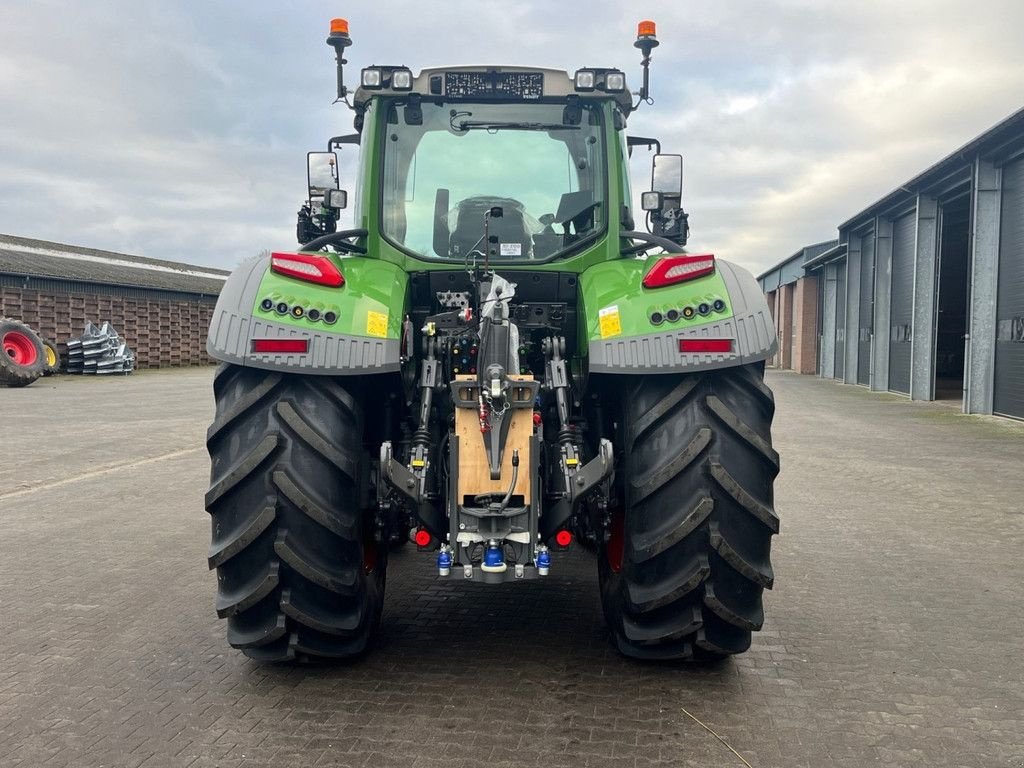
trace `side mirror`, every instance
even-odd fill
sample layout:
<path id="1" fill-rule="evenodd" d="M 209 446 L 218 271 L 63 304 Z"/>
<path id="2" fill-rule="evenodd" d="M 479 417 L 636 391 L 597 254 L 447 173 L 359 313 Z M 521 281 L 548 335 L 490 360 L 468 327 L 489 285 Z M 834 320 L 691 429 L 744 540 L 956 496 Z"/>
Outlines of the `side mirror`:
<path id="1" fill-rule="evenodd" d="M 338 189 L 329 189 L 324 196 L 324 207 L 337 210 L 341 210 L 347 208 L 347 191 Z"/>
<path id="2" fill-rule="evenodd" d="M 677 154 L 659 154 L 653 157 L 651 191 L 641 194 L 641 206 L 648 214 L 648 227 L 652 234 L 671 240 L 681 245 L 685 245 L 688 238 L 688 216 L 682 208 L 682 156 Z"/>
<path id="3" fill-rule="evenodd" d="M 334 190 L 339 188 L 338 168 L 337 154 L 333 152 L 308 152 L 307 157 L 309 198 L 323 198 L 328 190 Z"/>
<path id="4" fill-rule="evenodd" d="M 682 193 L 682 156 L 677 154 L 656 154 L 653 159 L 652 168 L 652 181 L 651 190 L 662 193 L 665 197 L 681 199 Z"/>

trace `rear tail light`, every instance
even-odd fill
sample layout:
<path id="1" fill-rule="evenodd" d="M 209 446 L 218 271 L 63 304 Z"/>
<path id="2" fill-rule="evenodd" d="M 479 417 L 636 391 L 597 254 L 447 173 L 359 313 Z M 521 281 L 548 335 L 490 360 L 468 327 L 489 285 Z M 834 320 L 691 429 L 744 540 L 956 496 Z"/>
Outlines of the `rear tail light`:
<path id="1" fill-rule="evenodd" d="M 424 548 L 430 545 L 432 541 L 432 536 L 426 529 L 420 528 L 415 533 L 415 542 L 418 547 Z"/>
<path id="2" fill-rule="evenodd" d="M 557 532 L 555 539 L 558 546 L 564 548 L 568 547 L 572 543 L 573 537 L 570 531 L 564 529 Z"/>
<path id="3" fill-rule="evenodd" d="M 271 253 L 271 269 L 276 273 L 306 281 L 330 287 L 340 287 L 345 283 L 341 272 L 328 256 L 298 253 L 276 253 Z"/>
<path id="4" fill-rule="evenodd" d="M 713 273 L 715 269 L 714 254 L 703 255 L 691 255 L 669 256 L 658 259 L 643 279 L 642 283 L 645 288 L 657 288 L 692 280 Z"/>
<path id="5" fill-rule="evenodd" d="M 679 342 L 679 349 L 681 353 L 728 353 L 732 352 L 733 346 L 733 339 L 712 338 L 702 339 L 681 339 Z"/>
<path id="6" fill-rule="evenodd" d="M 308 352 L 309 339 L 255 339 L 252 343 L 252 351 L 255 353 L 298 353 L 303 354 Z"/>

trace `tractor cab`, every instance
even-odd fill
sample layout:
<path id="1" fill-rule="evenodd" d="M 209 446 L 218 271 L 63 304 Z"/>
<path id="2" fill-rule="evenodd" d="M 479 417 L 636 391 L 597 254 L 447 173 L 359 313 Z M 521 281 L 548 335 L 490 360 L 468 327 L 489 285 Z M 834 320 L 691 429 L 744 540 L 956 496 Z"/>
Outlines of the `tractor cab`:
<path id="1" fill-rule="evenodd" d="M 533 265 L 576 255 L 608 234 L 633 231 L 627 162 L 635 141 L 624 147 L 627 117 L 648 98 L 650 49 L 657 45 L 653 23 L 641 25 L 637 45 L 643 49 L 644 83 L 635 104 L 623 71 L 610 68 L 583 68 L 572 74 L 559 70 L 527 67 L 465 66 L 426 69 L 416 74 L 406 66 L 371 66 L 361 70 L 359 87 L 351 93 L 343 82 L 344 49 L 351 43 L 344 20 L 336 20 L 327 42 L 337 49 L 338 99 L 352 107 L 357 135 L 330 140 L 328 149 L 355 141 L 361 145 L 361 166 L 354 220 L 365 223 L 369 233 L 412 259 L 465 264 L 478 259 L 488 263 Z M 644 196 L 651 233 L 682 246 L 687 240 L 686 216 L 681 207 L 681 157 L 658 154 L 652 176 L 658 196 Z M 330 170 L 338 167 L 334 152 L 310 153 L 310 196 L 299 217 L 299 242 L 335 233 L 340 201 L 347 205 L 348 195 L 332 189 Z M 667 175 L 656 173 L 678 160 L 680 171 L 675 188 L 666 188 Z M 660 149 L 660 142 L 650 139 L 643 142 Z"/>

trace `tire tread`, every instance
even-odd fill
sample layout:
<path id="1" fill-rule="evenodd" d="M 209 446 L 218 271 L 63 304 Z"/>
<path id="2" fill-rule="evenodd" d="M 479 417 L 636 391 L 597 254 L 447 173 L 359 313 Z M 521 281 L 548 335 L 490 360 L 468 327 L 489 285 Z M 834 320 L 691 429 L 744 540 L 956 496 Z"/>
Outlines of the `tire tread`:
<path id="1" fill-rule="evenodd" d="M 275 662 L 321 658 L 346 658 L 365 652 L 380 621 L 387 555 L 379 554 L 376 567 L 368 573 L 363 568 L 365 513 L 359 506 L 363 445 L 360 391 L 334 380 L 224 365 L 218 369 L 213 385 L 218 411 L 206 437 L 212 463 L 211 486 L 205 497 L 213 532 L 207 563 L 218 571 L 217 615 L 228 620 L 228 642 L 254 660 Z"/>
<path id="2" fill-rule="evenodd" d="M 775 585 L 769 556 L 771 537 L 779 531 L 779 519 L 773 507 L 773 482 L 779 471 L 779 458 L 770 441 L 775 398 L 763 381 L 763 363 L 681 376 L 650 376 L 636 386 L 624 402 L 624 430 L 625 556 L 621 572 L 615 574 L 604 554 L 599 561 L 605 614 L 620 652 L 630 657 L 650 660 L 713 659 L 745 651 L 764 622 L 762 591 Z"/>

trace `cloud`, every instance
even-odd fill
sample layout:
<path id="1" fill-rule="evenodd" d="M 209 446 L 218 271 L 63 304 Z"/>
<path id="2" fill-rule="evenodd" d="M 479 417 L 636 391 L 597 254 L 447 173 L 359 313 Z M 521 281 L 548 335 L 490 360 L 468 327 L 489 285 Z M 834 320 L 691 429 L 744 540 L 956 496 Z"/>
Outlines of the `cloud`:
<path id="1" fill-rule="evenodd" d="M 834 237 L 837 224 L 1022 105 L 1024 53 L 1019 45 L 1024 7 L 1009 1 L 969 2 L 722 2 L 587 4 L 454 0 L 426 13 L 420 0 L 346 3 L 355 44 L 349 51 L 351 83 L 361 65 L 391 61 L 418 67 L 460 63 L 533 64 L 572 70 L 589 64 L 625 68 L 636 87 L 639 56 L 630 44 L 637 19 L 657 19 L 662 45 L 653 53 L 652 82 L 656 104 L 631 116 L 629 132 L 660 137 L 666 150 L 683 153 L 694 248 L 709 249 L 759 271 L 809 243 Z M 0 20 L 0 231 L 201 264 L 230 266 L 260 250 L 294 245 L 294 213 L 305 192 L 304 151 L 323 148 L 326 137 L 351 131 L 351 114 L 333 101 L 333 61 L 323 35 L 330 10 L 312 0 L 282 4 L 259 0 L 241 6 L 229 0 L 156 5 L 122 1 L 70 5 L 55 0 L 2 6 Z M 650 160 L 640 151 L 631 164 L 635 194 L 647 185 Z M 342 176 L 354 175 L 354 152 L 342 151 Z"/>

